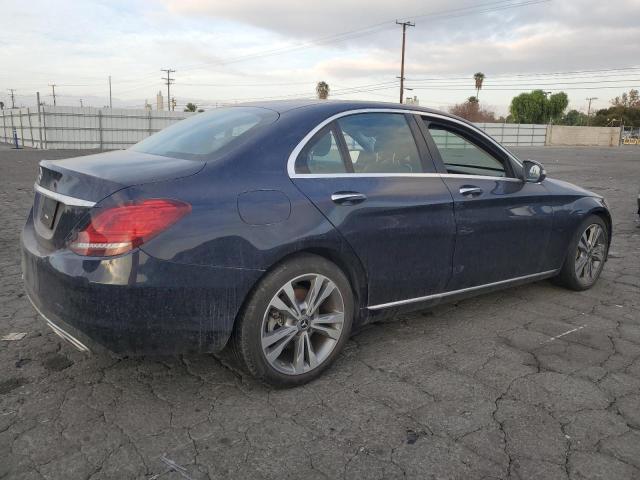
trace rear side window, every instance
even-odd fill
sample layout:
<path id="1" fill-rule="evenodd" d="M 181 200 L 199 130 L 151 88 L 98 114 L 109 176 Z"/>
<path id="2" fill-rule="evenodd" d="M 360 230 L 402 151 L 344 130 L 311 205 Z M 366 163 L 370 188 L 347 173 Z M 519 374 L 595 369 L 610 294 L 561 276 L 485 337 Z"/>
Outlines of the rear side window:
<path id="1" fill-rule="evenodd" d="M 342 117 L 314 137 L 304 148 L 296 160 L 295 172 L 299 174 L 309 173 L 314 174 L 332 173 L 373 174 L 402 174 L 423 173 L 421 158 L 411 129 L 404 114 L 400 113 L 362 113 Z"/>
<path id="2" fill-rule="evenodd" d="M 274 111 L 262 108 L 252 107 L 234 107 L 230 108 L 222 108 L 199 114 L 175 124 L 153 135 L 131 147 L 131 150 L 150 154 L 187 159 L 208 160 L 217 154 L 222 154 L 239 142 L 247 140 L 255 131 L 259 127 L 273 122 L 278 118 L 278 114 Z"/>
<path id="3" fill-rule="evenodd" d="M 338 144 L 336 137 L 332 129 L 327 128 L 319 132 L 304 148 L 296 160 L 295 169 L 296 173 L 319 174 L 346 173 L 346 168 Z"/>
<path id="4" fill-rule="evenodd" d="M 402 173 L 406 174 L 423 172 L 422 166 L 417 146 L 410 128 L 404 115 L 400 113 L 366 113 L 348 116 L 339 119 L 338 124 L 345 138 L 355 173 Z"/>

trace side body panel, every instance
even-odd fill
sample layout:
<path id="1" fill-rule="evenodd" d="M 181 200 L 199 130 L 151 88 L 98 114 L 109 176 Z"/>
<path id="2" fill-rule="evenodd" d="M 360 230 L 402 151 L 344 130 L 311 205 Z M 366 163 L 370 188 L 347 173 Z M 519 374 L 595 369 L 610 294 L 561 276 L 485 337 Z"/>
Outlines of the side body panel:
<path id="1" fill-rule="evenodd" d="M 545 258 L 550 238 L 554 211 L 549 196 L 543 185 L 516 181 L 450 177 L 444 179 L 454 198 L 457 228 L 456 250 L 454 256 L 452 278 L 446 290 L 454 290 L 537 273 L 544 271 Z M 484 193 L 474 197 L 466 197 L 460 193 L 460 188 L 480 187 Z"/>
<path id="2" fill-rule="evenodd" d="M 384 303 L 441 292 L 445 287 L 450 275 L 455 235 L 455 227 L 451 197 L 441 178 L 412 176 L 398 177 L 362 177 L 354 176 L 337 178 L 295 178 L 294 182 L 318 207 L 343 236 L 361 260 L 368 275 L 369 292 L 368 301 L 369 305 Z M 331 199 L 332 194 L 342 191 L 354 191 L 364 194 L 367 198 L 364 202 L 352 205 L 335 204 Z"/>

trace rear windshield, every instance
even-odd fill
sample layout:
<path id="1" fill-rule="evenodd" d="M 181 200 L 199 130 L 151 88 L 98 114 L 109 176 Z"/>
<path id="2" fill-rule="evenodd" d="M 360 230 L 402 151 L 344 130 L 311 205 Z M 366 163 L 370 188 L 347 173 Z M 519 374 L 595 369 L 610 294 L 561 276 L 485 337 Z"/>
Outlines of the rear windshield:
<path id="1" fill-rule="evenodd" d="M 208 160 L 223 153 L 238 143 L 245 140 L 259 127 L 274 122 L 278 117 L 277 112 L 263 108 L 251 107 L 232 107 L 228 108 L 220 108 L 207 112 L 197 114 L 190 118 L 179 122 L 153 135 L 134 145 L 130 150 L 157 155 L 185 159 Z"/>

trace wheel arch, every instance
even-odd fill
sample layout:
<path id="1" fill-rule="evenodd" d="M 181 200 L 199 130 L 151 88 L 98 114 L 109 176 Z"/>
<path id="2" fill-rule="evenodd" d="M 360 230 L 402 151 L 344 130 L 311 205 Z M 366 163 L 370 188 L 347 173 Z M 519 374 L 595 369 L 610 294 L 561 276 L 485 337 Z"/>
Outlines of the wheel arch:
<path id="1" fill-rule="evenodd" d="M 588 214 L 591 215 L 595 215 L 601 218 L 604 222 L 607 228 L 607 238 L 608 240 L 607 251 L 605 259 L 608 257 L 609 249 L 612 239 L 612 218 L 609 211 L 605 207 L 601 206 L 597 206 L 590 210 Z"/>
<path id="2" fill-rule="evenodd" d="M 242 302 L 234 320 L 233 332 L 239 323 L 239 318 L 243 315 L 246 305 L 266 275 L 283 263 L 301 255 L 308 254 L 319 256 L 335 264 L 347 277 L 353 293 L 355 310 L 354 315 L 354 327 L 359 324 L 360 317 L 359 312 L 366 308 L 368 296 L 367 279 L 366 272 L 359 258 L 355 254 L 349 253 L 325 246 L 307 246 L 288 253 L 271 264 L 254 283 Z"/>

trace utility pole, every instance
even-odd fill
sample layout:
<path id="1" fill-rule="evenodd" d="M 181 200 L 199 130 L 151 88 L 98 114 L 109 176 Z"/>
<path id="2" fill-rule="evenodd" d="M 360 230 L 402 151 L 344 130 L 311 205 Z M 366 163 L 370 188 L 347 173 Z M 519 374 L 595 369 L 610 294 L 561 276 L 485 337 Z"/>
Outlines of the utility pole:
<path id="1" fill-rule="evenodd" d="M 166 72 L 166 77 L 161 77 L 163 78 L 161 79 L 166 81 L 167 89 L 167 111 L 171 110 L 171 107 L 170 86 L 174 81 L 175 79 L 170 78 L 171 73 L 175 73 L 175 70 L 169 69 L 161 69 L 161 71 Z"/>
<path id="2" fill-rule="evenodd" d="M 17 108 L 15 106 L 15 89 L 9 89 L 11 98 L 12 106 L 11 108 L 13 109 Z"/>
<path id="3" fill-rule="evenodd" d="M 108 78 L 109 88 L 109 108 L 112 109 L 112 87 L 111 82 L 111 78 L 110 74 Z"/>
<path id="4" fill-rule="evenodd" d="M 81 99 L 79 100 L 80 104 L 81 109 L 83 106 L 83 100 Z"/>
<path id="5" fill-rule="evenodd" d="M 593 100 L 597 100 L 599 98 L 597 97 L 589 97 L 585 99 L 589 102 L 588 103 L 587 123 L 588 121 L 587 125 L 590 125 L 590 116 L 591 104 Z"/>
<path id="6" fill-rule="evenodd" d="M 56 84 L 49 84 L 49 85 L 52 89 L 53 102 L 53 106 L 56 106 L 56 95 L 55 90 Z"/>
<path id="7" fill-rule="evenodd" d="M 400 84 L 400 100 L 401 105 L 403 103 L 404 87 L 404 72 L 405 54 L 406 34 L 406 30 L 407 26 L 414 27 L 415 23 L 408 21 L 404 22 L 400 22 L 396 20 L 396 24 L 403 26 L 402 27 L 402 46 L 401 61 Z"/>

